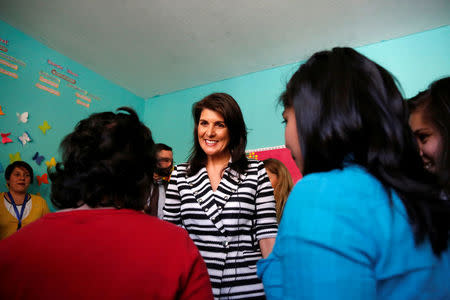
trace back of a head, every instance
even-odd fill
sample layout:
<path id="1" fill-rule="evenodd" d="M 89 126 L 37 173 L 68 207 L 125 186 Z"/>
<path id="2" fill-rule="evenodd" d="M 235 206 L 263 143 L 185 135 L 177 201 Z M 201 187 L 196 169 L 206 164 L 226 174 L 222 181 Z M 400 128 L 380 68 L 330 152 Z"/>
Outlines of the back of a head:
<path id="1" fill-rule="evenodd" d="M 297 121 L 298 134 L 304 161 L 304 174 L 328 171 L 334 169 L 342 169 L 346 162 L 352 162 L 362 166 L 382 183 L 386 190 L 395 189 L 405 206 L 414 229 L 416 241 L 421 243 L 427 235 L 432 243 L 433 249 L 437 254 L 447 248 L 448 234 L 450 213 L 448 205 L 439 201 L 437 184 L 434 178 L 425 172 L 414 138 L 409 126 L 407 108 L 393 77 L 382 67 L 350 48 L 335 48 L 330 51 L 323 51 L 315 54 L 293 75 L 280 99 L 285 107 L 293 107 Z"/>
<path id="2" fill-rule="evenodd" d="M 141 122 L 133 109 L 126 107 L 120 107 L 118 113 L 106 112 L 93 114 L 77 124 L 74 131 L 65 137 L 61 144 L 63 160 L 50 175 L 52 182 L 52 190 L 51 199 L 54 205 L 59 208 L 75 208 L 85 204 L 91 207 L 105 207 L 128 208 L 138 210 L 142 210 L 149 191 L 155 165 L 154 152 L 154 143 L 150 130 Z"/>
<path id="3" fill-rule="evenodd" d="M 342 168 L 344 162 L 350 156 L 359 163 L 365 166 L 378 164 L 379 160 L 383 160 L 383 164 L 396 164 L 413 140 L 408 128 L 407 114 L 403 104 L 403 99 L 391 75 L 383 68 L 352 49 L 348 48 L 335 48 L 331 51 L 325 51 L 314 54 L 294 75 L 288 84 L 286 92 L 282 96 L 282 100 L 285 106 L 293 106 L 299 123 L 299 138 L 304 159 L 304 174 L 326 171 L 336 168 Z M 409 158 L 420 162 L 420 156 Z"/>

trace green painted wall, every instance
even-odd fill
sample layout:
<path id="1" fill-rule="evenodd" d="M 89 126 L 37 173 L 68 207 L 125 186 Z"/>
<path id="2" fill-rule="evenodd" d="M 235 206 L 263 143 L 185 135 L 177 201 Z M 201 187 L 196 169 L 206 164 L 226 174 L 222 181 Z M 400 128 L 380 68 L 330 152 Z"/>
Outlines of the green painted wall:
<path id="1" fill-rule="evenodd" d="M 5 133 L 11 132 L 12 143 L 0 144 L 0 162 L 4 170 L 10 162 L 9 154 L 19 152 L 22 159 L 31 165 L 36 175 L 41 175 L 47 172 L 45 162 L 39 166 L 31 157 L 37 152 L 45 157 L 45 161 L 49 161 L 54 156 L 57 161 L 60 156 L 58 148 L 62 138 L 72 131 L 78 121 L 95 112 L 113 110 L 121 106 L 131 106 L 143 115 L 145 107 L 143 99 L 112 83 L 67 57 L 47 47 L 0 20 L 0 38 L 8 41 L 7 52 L 0 52 L 26 62 L 26 67 L 19 66 L 17 71 L 0 63 L 0 68 L 13 72 L 19 75 L 17 79 L 0 73 L 0 106 L 5 114 L 0 116 L 0 132 Z M 52 88 L 47 84 L 39 81 L 39 72 L 43 71 L 49 74 L 55 68 L 47 62 L 48 59 L 65 68 L 59 72 L 77 80 L 75 85 L 99 97 L 100 101 L 92 99 L 89 109 L 76 103 L 76 90 L 67 86 L 67 81 L 61 80 L 59 88 L 60 96 L 56 96 L 40 89 L 35 86 L 37 82 Z M 39 192 L 50 203 L 50 185 L 38 185 L 36 181 L 31 185 L 30 192 L 35 193 Z M 25 131 L 29 132 L 33 142 L 22 146 L 17 137 Z M 29 119 L 27 123 L 19 123 L 16 113 L 29 112 Z M 45 119 L 52 128 L 44 134 L 38 127 Z M 0 191 L 7 191 L 3 172 L 0 172 Z M 67 68 L 79 76 L 73 76 L 67 72 Z"/>
<path id="2" fill-rule="evenodd" d="M 280 145 L 284 145 L 284 138 L 283 127 L 281 123 L 281 108 L 276 106 L 276 101 L 293 72 L 297 69 L 301 62 L 284 66 L 180 91 L 146 100 L 145 121 L 151 128 L 157 141 L 165 143 L 174 148 L 174 156 L 177 163 L 185 161 L 192 145 L 193 137 L 193 121 L 191 115 L 192 104 L 207 95 L 214 92 L 225 92 L 231 94 L 237 101 L 241 107 L 249 131 L 247 148 L 252 149 Z M 450 25 L 440 28 L 392 40 L 384 41 L 356 49 L 387 69 L 399 80 L 406 97 L 411 97 L 424 88 L 432 81 L 441 77 L 450 75 Z"/>
<path id="3" fill-rule="evenodd" d="M 240 103 L 249 132 L 248 141 L 248 149 L 280 145 L 284 144 L 283 127 L 281 123 L 281 108 L 276 106 L 276 102 L 290 76 L 298 67 L 301 62 L 184 90 L 145 100 L 107 80 L 67 57 L 45 46 L 0 20 L 0 38 L 9 41 L 6 54 L 26 62 L 26 67 L 20 67 L 16 71 L 0 63 L 0 68 L 16 73 L 17 79 L 0 73 L 0 105 L 5 115 L 0 115 L 0 133 L 11 132 L 12 143 L 0 144 L 0 163 L 4 169 L 10 163 L 9 154 L 19 152 L 22 159 L 30 163 L 37 176 L 46 173 L 46 166 L 44 161 L 39 167 L 31 158 L 37 152 L 45 157 L 46 162 L 52 157 L 59 158 L 58 146 L 63 137 L 72 131 L 78 121 L 95 112 L 113 110 L 120 106 L 130 106 L 137 110 L 147 125 L 151 128 L 156 142 L 163 142 L 173 147 L 176 163 L 184 162 L 192 145 L 192 128 L 191 105 L 212 92 L 228 92 Z M 393 73 L 400 82 L 408 98 L 423 89 L 433 80 L 450 74 L 450 62 L 448 55 L 450 48 L 450 25 L 432 30 L 359 48 L 360 52 L 373 59 Z M 36 87 L 39 82 L 39 71 L 49 73 L 55 68 L 46 61 L 49 60 L 64 67 L 61 73 L 77 80 L 75 85 L 101 98 L 92 102 L 89 108 L 76 104 L 75 90 L 67 86 L 67 81 L 61 80 L 58 90 L 61 96 L 53 95 Z M 29 190 L 33 193 L 39 192 L 49 201 L 50 184 L 38 186 L 36 181 Z M 25 131 L 29 132 L 33 142 L 22 146 L 17 137 Z M 53 127 L 44 135 L 38 127 L 45 119 Z M 19 123 L 16 114 L 18 113 L 29 112 L 29 119 L 27 123 Z M 1 171 L 0 185 L 2 190 L 6 190 L 5 181 Z M 77 77 L 67 73 L 67 68 L 80 76 Z"/>

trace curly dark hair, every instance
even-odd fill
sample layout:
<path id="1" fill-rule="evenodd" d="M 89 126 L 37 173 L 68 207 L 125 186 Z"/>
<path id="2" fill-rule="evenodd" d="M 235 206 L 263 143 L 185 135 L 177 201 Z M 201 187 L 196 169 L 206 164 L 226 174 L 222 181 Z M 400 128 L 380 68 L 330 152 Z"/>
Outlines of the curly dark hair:
<path id="1" fill-rule="evenodd" d="M 288 83 L 285 91 L 279 99 L 285 108 L 293 108 L 297 122 L 298 136 L 304 162 L 304 175 L 336 169 L 342 169 L 348 159 L 362 166 L 382 183 L 386 190 L 396 190 L 406 209 L 418 244 L 426 239 L 430 240 L 434 253 L 438 255 L 448 248 L 450 223 L 450 204 L 439 197 L 440 188 L 435 177 L 425 171 L 411 130 L 408 123 L 408 109 L 393 77 L 387 70 L 351 48 L 334 48 L 330 51 L 316 52 L 310 59 L 297 70 Z"/>
<path id="2" fill-rule="evenodd" d="M 242 174 L 246 169 L 248 165 L 248 161 L 245 152 L 247 140 L 247 130 L 241 110 L 238 104 L 231 95 L 224 93 L 214 93 L 207 96 L 193 105 L 192 109 L 192 113 L 194 120 L 194 144 L 189 159 L 190 167 L 188 171 L 189 176 L 197 173 L 200 169 L 206 165 L 206 155 L 199 144 L 198 137 L 198 126 L 201 114 L 204 109 L 208 109 L 217 112 L 223 116 L 225 123 L 229 130 L 230 141 L 228 147 L 232 160 L 230 167 Z"/>
<path id="3" fill-rule="evenodd" d="M 86 204 L 91 207 L 106 207 L 127 208 L 137 210 L 143 210 L 152 183 L 155 164 L 154 153 L 154 143 L 151 132 L 139 119 L 135 111 L 128 107 L 121 107 L 116 110 L 121 112 L 117 113 L 109 112 L 95 113 L 78 123 L 74 131 L 65 137 L 60 146 L 63 159 L 62 163 L 58 163 L 54 171 L 49 174 L 52 181 L 51 200 L 54 205 L 59 208 L 76 208 Z"/>

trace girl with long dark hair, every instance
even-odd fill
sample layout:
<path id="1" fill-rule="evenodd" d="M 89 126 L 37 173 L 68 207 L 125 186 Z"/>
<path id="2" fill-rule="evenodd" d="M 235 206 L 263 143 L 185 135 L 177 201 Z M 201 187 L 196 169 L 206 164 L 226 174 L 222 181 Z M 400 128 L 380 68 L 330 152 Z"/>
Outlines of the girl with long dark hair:
<path id="1" fill-rule="evenodd" d="M 439 197 L 440 190 L 433 177 L 424 168 L 409 126 L 406 106 L 392 76 L 382 67 L 350 48 L 334 48 L 333 50 L 316 53 L 293 75 L 281 97 L 284 110 L 286 146 L 290 149 L 304 177 L 294 188 L 287 202 L 272 255 L 258 263 L 258 273 L 262 278 L 268 299 L 449 299 L 450 252 L 449 248 L 450 204 Z"/>

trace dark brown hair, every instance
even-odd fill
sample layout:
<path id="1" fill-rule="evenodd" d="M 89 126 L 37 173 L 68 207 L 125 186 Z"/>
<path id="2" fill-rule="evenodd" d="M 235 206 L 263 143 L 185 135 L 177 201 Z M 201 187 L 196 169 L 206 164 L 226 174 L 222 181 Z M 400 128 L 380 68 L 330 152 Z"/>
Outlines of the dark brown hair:
<path id="1" fill-rule="evenodd" d="M 8 180 L 9 180 L 12 173 L 15 168 L 23 168 L 27 170 L 29 172 L 30 176 L 30 183 L 33 183 L 33 178 L 34 176 L 32 167 L 27 163 L 23 161 L 14 161 L 14 162 L 7 166 L 6 170 L 5 171 L 5 179 Z"/>
<path id="2" fill-rule="evenodd" d="M 200 169 L 206 165 L 206 155 L 199 144 L 198 137 L 198 126 L 201 114 L 204 109 L 208 109 L 217 112 L 221 114 L 229 131 L 230 140 L 228 146 L 228 150 L 230 151 L 232 162 L 230 167 L 238 172 L 243 173 L 247 167 L 248 162 L 245 151 L 247 140 L 247 130 L 240 107 L 233 97 L 225 93 L 214 93 L 193 104 L 192 113 L 194 120 L 194 144 L 189 157 L 190 166 L 188 172 L 189 175 L 195 175 Z"/>
<path id="3" fill-rule="evenodd" d="M 150 130 L 139 119 L 135 111 L 128 107 L 122 107 L 118 109 L 119 113 L 108 112 L 96 113 L 78 123 L 74 131 L 65 137 L 61 144 L 63 162 L 57 164 L 55 171 L 49 174 L 52 181 L 51 200 L 54 205 L 59 208 L 76 208 L 86 204 L 91 207 L 106 207 L 127 208 L 137 210 L 143 210 L 150 191 L 150 187 L 153 181 L 153 171 L 155 166 L 154 151 L 154 143 Z"/>
<path id="4" fill-rule="evenodd" d="M 425 171 L 408 122 L 408 112 L 402 96 L 391 74 L 382 67 L 351 48 L 334 48 L 330 51 L 324 51 L 316 53 L 296 71 L 288 83 L 280 101 L 285 108 L 294 108 L 298 132 L 304 163 L 304 175 L 311 173 L 322 172 L 344 168 L 345 163 L 350 161 L 363 167 L 381 182 L 390 196 L 390 189 L 395 190 L 405 206 L 417 244 L 429 239 L 435 254 L 439 254 L 448 248 L 450 221 L 450 204 L 439 197 L 440 190 L 435 177 Z"/>

